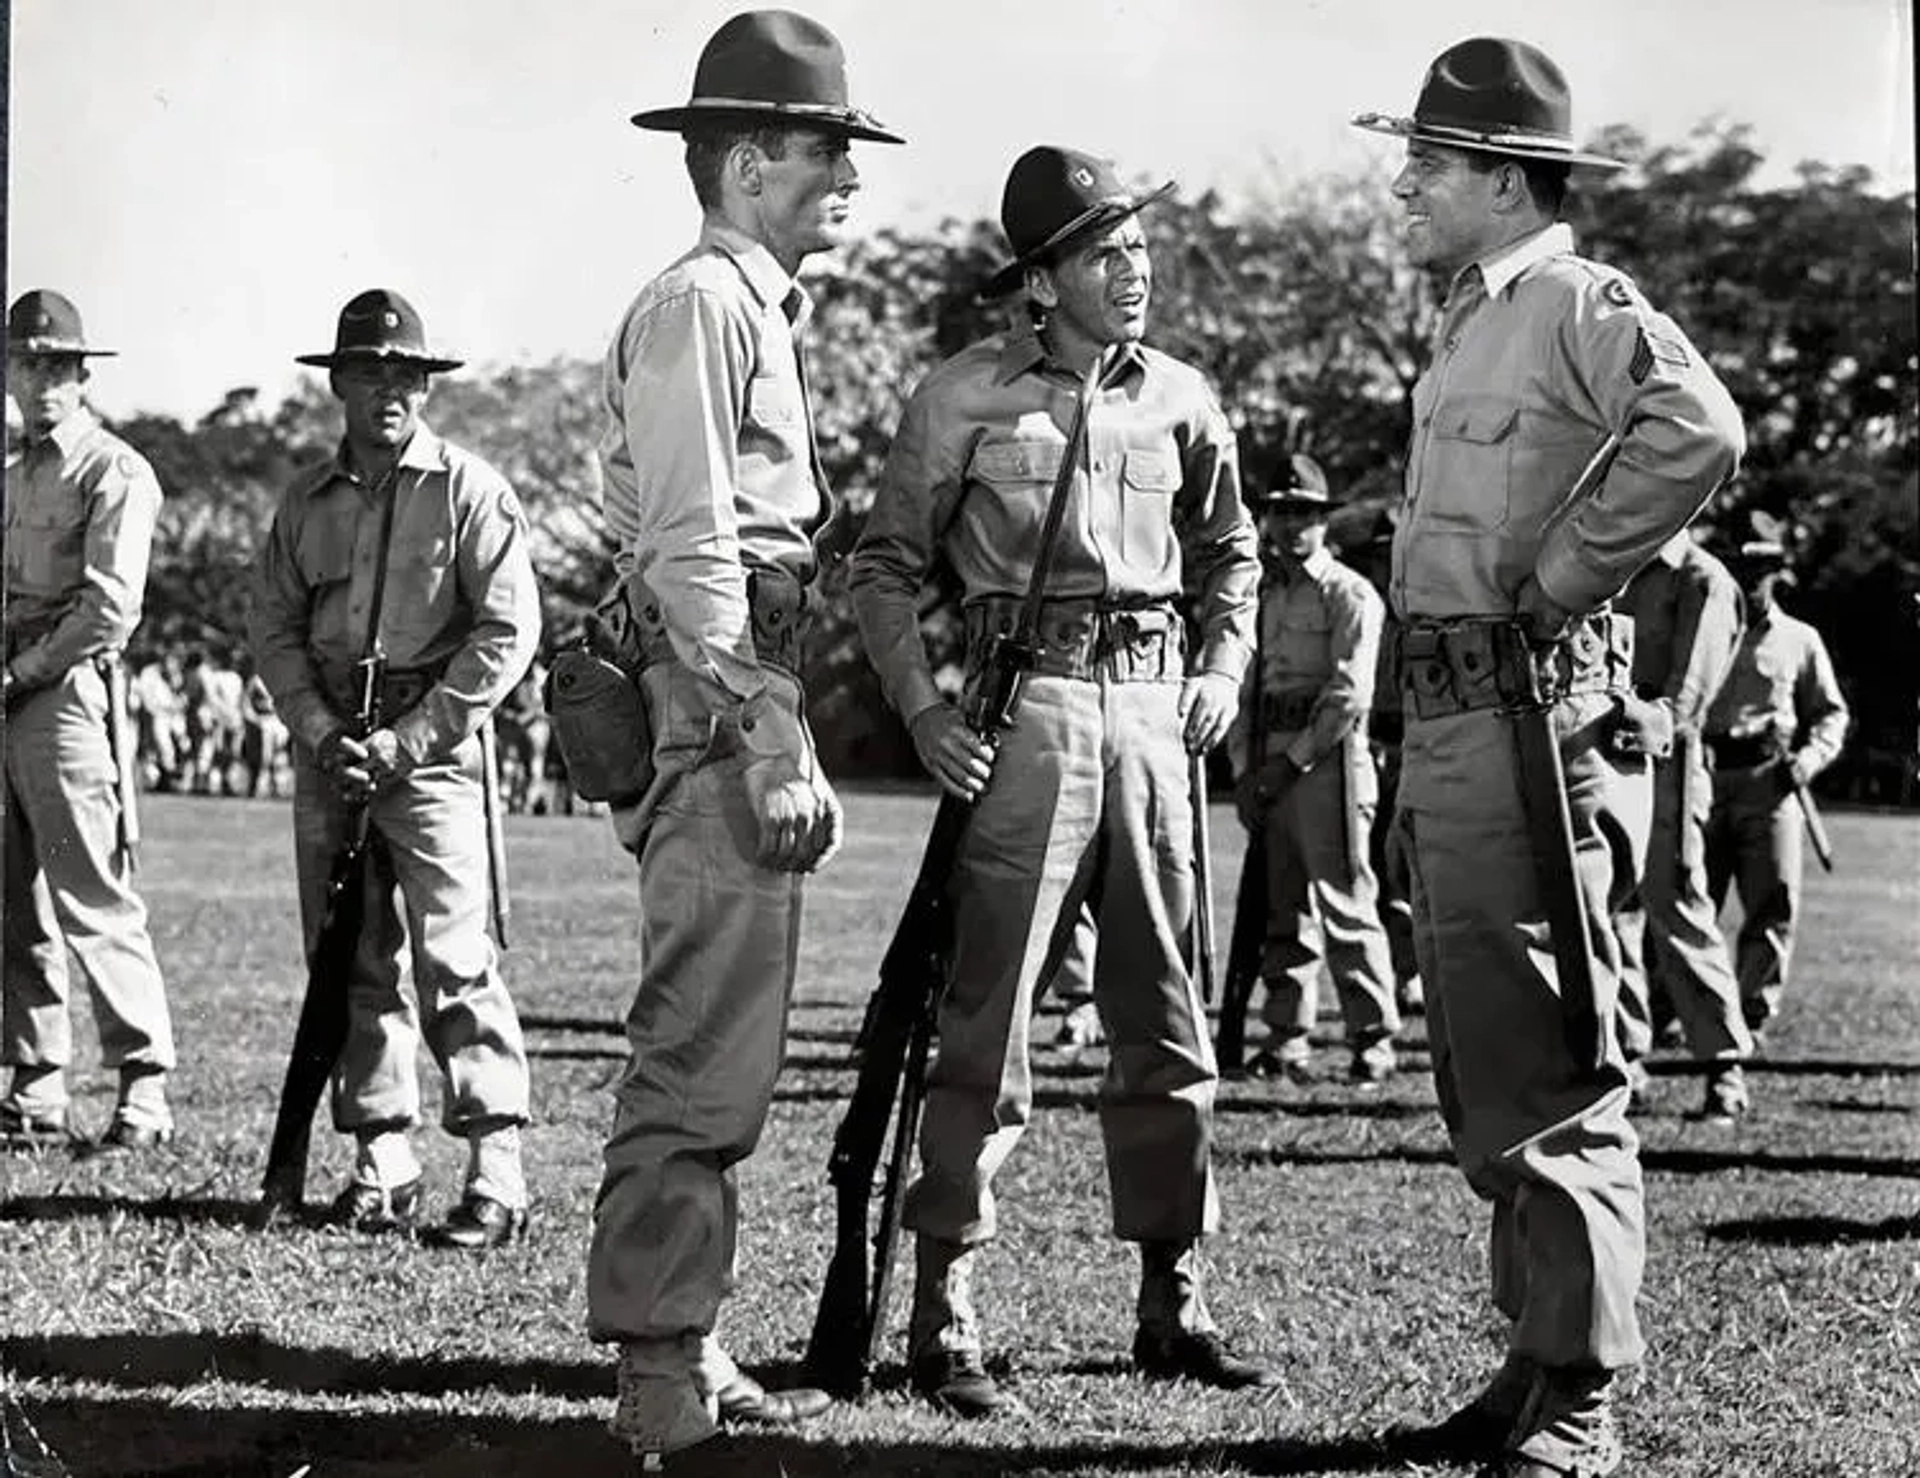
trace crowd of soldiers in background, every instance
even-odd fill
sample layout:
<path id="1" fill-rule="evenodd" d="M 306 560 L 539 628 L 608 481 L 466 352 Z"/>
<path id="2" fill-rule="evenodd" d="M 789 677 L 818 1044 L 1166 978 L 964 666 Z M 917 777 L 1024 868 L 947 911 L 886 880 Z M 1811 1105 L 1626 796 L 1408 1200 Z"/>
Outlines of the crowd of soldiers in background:
<path id="1" fill-rule="evenodd" d="M 128 666 L 128 709 L 137 737 L 137 767 L 141 788 L 149 792 L 260 798 L 292 795 L 291 740 L 266 688 L 244 654 L 233 667 L 205 648 L 152 653 Z M 592 808 L 574 798 L 558 753 L 549 743 L 549 723 L 541 697 L 547 669 L 538 661 L 492 718 L 498 747 L 502 796 L 511 814 L 572 814 Z"/>

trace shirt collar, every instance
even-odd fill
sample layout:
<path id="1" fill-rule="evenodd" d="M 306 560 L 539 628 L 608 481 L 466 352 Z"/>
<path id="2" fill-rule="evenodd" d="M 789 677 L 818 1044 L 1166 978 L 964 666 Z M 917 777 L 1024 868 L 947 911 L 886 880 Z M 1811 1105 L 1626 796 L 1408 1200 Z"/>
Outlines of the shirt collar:
<path id="1" fill-rule="evenodd" d="M 1486 294 L 1491 299 L 1500 295 L 1531 267 L 1551 257 L 1574 252 L 1574 242 L 1570 226 L 1563 222 L 1555 222 L 1539 231 L 1504 246 L 1478 259 L 1472 266 L 1478 268 Z"/>
<path id="2" fill-rule="evenodd" d="M 1003 385 L 1010 383 L 1019 376 L 1042 366 L 1048 362 L 1046 350 L 1035 329 L 1029 325 L 1008 332 L 996 365 L 995 383 Z M 1144 367 L 1141 348 L 1137 342 L 1130 342 L 1121 347 L 1120 364 L 1129 367 Z"/>
<path id="3" fill-rule="evenodd" d="M 100 424 L 99 420 L 88 406 L 82 404 L 53 428 L 46 439 L 52 443 L 63 460 L 71 457 Z"/>
<path id="4" fill-rule="evenodd" d="M 1688 549 L 1692 542 L 1692 535 L 1684 528 L 1662 545 L 1656 553 L 1656 558 L 1669 569 L 1679 569 L 1686 561 Z"/>
<path id="5" fill-rule="evenodd" d="M 1296 563 L 1285 559 L 1274 560 L 1273 570 L 1282 585 L 1290 588 L 1297 583 L 1304 582 L 1319 584 L 1335 560 L 1331 548 L 1324 544 L 1305 560 Z"/>
<path id="6" fill-rule="evenodd" d="M 811 311 L 811 298 L 762 244 L 730 223 L 709 217 L 703 222 L 699 245 L 716 250 L 731 261 L 762 306 L 783 308 L 795 329 L 803 326 Z M 788 298 L 798 294 L 797 307 L 788 308 Z"/>
<path id="7" fill-rule="evenodd" d="M 411 471 L 430 472 L 441 470 L 445 464 L 443 441 L 424 420 L 418 420 L 413 433 L 397 458 L 397 466 Z M 329 482 L 336 478 L 360 486 L 362 480 L 349 461 L 345 437 L 336 446 L 331 464 Z"/>

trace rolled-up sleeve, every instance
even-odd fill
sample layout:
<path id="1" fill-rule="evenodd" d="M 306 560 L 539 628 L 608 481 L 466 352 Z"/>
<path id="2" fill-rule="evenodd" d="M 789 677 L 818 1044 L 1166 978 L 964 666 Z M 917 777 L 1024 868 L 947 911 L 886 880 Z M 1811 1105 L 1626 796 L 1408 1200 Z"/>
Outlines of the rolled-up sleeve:
<path id="1" fill-rule="evenodd" d="M 848 581 L 863 642 L 889 702 L 906 723 L 943 700 L 934 680 L 919 625 L 919 595 L 938 552 L 937 543 L 964 489 L 964 439 L 958 428 L 941 425 L 938 391 L 924 383 L 910 400 L 893 442 L 862 534 L 849 560 Z"/>
<path id="2" fill-rule="evenodd" d="M 123 452 L 107 466 L 89 496 L 81 582 L 76 596 L 44 638 L 12 659 L 15 679 L 29 686 L 52 680 L 83 660 L 123 647 L 140 620 L 152 542 L 162 497 L 156 477 L 144 460 Z"/>
<path id="3" fill-rule="evenodd" d="M 1727 391 L 1677 325 L 1653 309 L 1620 277 L 1608 277 L 1589 284 L 1558 323 L 1554 361 L 1563 373 L 1557 392 L 1611 429 L 1619 442 L 1604 476 L 1584 498 L 1557 520 L 1542 544 L 1534 569 L 1538 583 L 1553 600 L 1569 610 L 1586 611 L 1615 594 L 1737 469 L 1746 444 L 1740 414 Z"/>
<path id="4" fill-rule="evenodd" d="M 1260 572 L 1256 530 L 1242 500 L 1236 438 L 1210 389 L 1205 389 L 1205 410 L 1188 432 L 1183 450 L 1183 480 L 1178 509 L 1185 584 L 1195 597 L 1201 647 L 1197 670 L 1241 680 L 1252 648 Z"/>
<path id="5" fill-rule="evenodd" d="M 620 559 L 657 599 L 668 637 L 680 661 L 743 700 L 758 695 L 767 682 L 754 645 L 736 505 L 738 437 L 754 362 L 752 330 L 718 295 L 690 285 L 628 316 L 609 366 L 609 397 L 620 419 L 632 486 L 630 507 L 617 504 L 618 478 L 609 492 L 609 518 L 621 545 Z"/>
<path id="6" fill-rule="evenodd" d="M 526 673 L 537 648 L 541 623 L 538 587 L 530 556 L 528 527 L 522 509 L 504 479 L 479 472 L 468 509 L 456 536 L 455 565 L 461 600 L 472 616 L 467 636 L 425 698 L 393 726 L 396 737 L 415 765 L 446 756 L 473 734 Z"/>

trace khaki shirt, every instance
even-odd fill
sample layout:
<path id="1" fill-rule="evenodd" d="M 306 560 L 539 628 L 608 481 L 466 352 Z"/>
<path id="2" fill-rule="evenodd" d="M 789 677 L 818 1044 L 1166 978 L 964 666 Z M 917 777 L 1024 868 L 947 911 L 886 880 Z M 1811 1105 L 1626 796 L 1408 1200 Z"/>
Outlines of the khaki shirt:
<path id="1" fill-rule="evenodd" d="M 1709 711 L 1705 730 L 1711 737 L 1745 739 L 1777 733 L 1811 778 L 1832 763 L 1843 746 L 1850 715 L 1824 644 L 1815 628 L 1775 607 L 1749 625 L 1740 642 L 1729 675 Z"/>
<path id="2" fill-rule="evenodd" d="M 25 446 L 7 474 L 5 563 L 6 575 L 5 626 L 8 662 L 18 683 L 33 687 L 57 680 L 79 661 L 122 648 L 140 620 L 152 540 L 163 495 L 150 464 L 82 406 L 43 439 Z"/>
<path id="3" fill-rule="evenodd" d="M 1677 325 L 1651 308 L 1624 274 L 1574 255 L 1570 229 L 1556 224 L 1461 270 L 1444 304 L 1433 360 L 1416 386 L 1404 505 L 1393 547 L 1392 605 L 1406 619 L 1510 615 L 1522 583 L 1531 575 L 1557 604 L 1581 613 L 1612 597 L 1736 469 L 1745 444 L 1738 411 L 1722 385 Z M 1610 465 L 1576 503 L 1562 507 L 1610 436 L 1620 437 Z"/>
<path id="4" fill-rule="evenodd" d="M 1334 751 L 1371 709 L 1379 662 L 1385 607 L 1366 579 L 1322 547 L 1297 573 L 1272 575 L 1262 589 L 1260 608 L 1260 694 L 1263 701 L 1296 696 L 1313 698 L 1309 719 L 1287 746 L 1286 755 L 1304 771 Z"/>
<path id="5" fill-rule="evenodd" d="M 1626 588 L 1615 607 L 1634 620 L 1633 684 L 1640 696 L 1667 700 L 1677 730 L 1696 735 L 1702 732 L 1708 709 L 1728 675 L 1743 630 L 1743 601 L 1736 581 L 1726 567 L 1683 532 L 1668 542 Z"/>
<path id="6" fill-rule="evenodd" d="M 415 765 L 445 757 L 474 732 L 527 669 L 538 643 L 542 618 L 525 517 L 508 483 L 490 464 L 442 439 L 422 422 L 401 453 L 391 486 L 394 508 L 378 634 L 392 670 L 442 670 L 420 703 L 388 725 Z M 344 446 L 334 458 L 299 477 L 282 499 L 256 563 L 251 635 L 257 668 L 290 732 L 312 750 L 351 717 L 352 670 L 367 650 L 370 606 L 378 569 L 382 500 L 346 465 Z"/>
<path id="7" fill-rule="evenodd" d="M 708 220 L 695 248 L 647 285 L 630 306 L 605 360 L 604 396 L 611 423 L 599 447 L 607 525 L 617 544 L 616 571 L 639 579 L 657 602 L 673 649 L 682 662 L 743 700 L 757 695 L 767 682 L 753 643 L 746 577 L 754 566 L 781 566 L 805 586 L 817 568 L 814 538 L 831 515 L 832 499 L 815 450 L 812 413 L 799 347 L 812 302 L 765 248 L 731 226 Z"/>
<path id="8" fill-rule="evenodd" d="M 1045 513 L 1076 409 L 1081 378 L 1050 364 L 1035 333 L 1025 330 L 984 339 L 938 367 L 923 380 L 906 407 L 863 533 L 850 561 L 849 580 L 864 641 L 888 699 L 906 722 L 940 701 L 918 625 L 919 591 L 938 558 L 959 578 L 963 603 L 1025 595 Z M 1199 668 L 1239 680 L 1250 649 L 1258 574 L 1255 530 L 1240 498 L 1236 438 L 1201 373 L 1159 351 L 1135 345 L 1089 411 L 1086 456 L 1074 478 L 1046 586 L 1048 597 L 1134 604 L 1177 600 L 1185 587 L 1197 594 L 1201 647 Z"/>

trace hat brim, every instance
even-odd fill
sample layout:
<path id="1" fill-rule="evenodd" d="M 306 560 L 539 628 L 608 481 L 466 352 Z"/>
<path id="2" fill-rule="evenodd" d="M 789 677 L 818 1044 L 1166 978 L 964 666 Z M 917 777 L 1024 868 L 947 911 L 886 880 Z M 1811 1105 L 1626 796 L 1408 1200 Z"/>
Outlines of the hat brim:
<path id="1" fill-rule="evenodd" d="M 862 141 L 900 145 L 907 141 L 859 110 L 826 105 L 786 104 L 735 99 L 695 99 L 683 106 L 649 110 L 631 115 L 631 124 L 644 130 L 683 133 L 694 128 L 729 122 L 742 122 L 762 126 L 773 124 L 813 129 Z"/>
<path id="2" fill-rule="evenodd" d="M 1626 162 L 1574 149 L 1570 143 L 1518 134 L 1486 132 L 1377 113 L 1362 113 L 1351 119 L 1352 125 L 1365 130 L 1467 151 L 1508 157 L 1565 163 L 1571 167 L 1606 172 L 1625 170 Z"/>
<path id="3" fill-rule="evenodd" d="M 1330 514 L 1340 506 L 1331 497 L 1315 493 L 1302 493 L 1297 490 L 1268 491 L 1253 502 L 1255 511 L 1308 510 Z"/>
<path id="4" fill-rule="evenodd" d="M 296 363 L 330 369 L 357 362 L 388 362 L 409 364 L 429 373 L 444 373 L 464 366 L 464 360 L 421 355 L 400 351 L 372 350 L 352 350 L 344 352 L 329 352 L 294 355 Z"/>
<path id="5" fill-rule="evenodd" d="M 7 353 L 30 357 L 118 357 L 119 351 L 114 349 L 92 347 L 68 341 L 37 339 L 29 339 L 17 342 L 8 341 Z"/>
<path id="6" fill-rule="evenodd" d="M 1107 229 L 1137 214 L 1171 194 L 1176 188 L 1176 182 L 1168 182 L 1149 193 L 1127 201 L 1107 201 L 1097 204 L 991 274 L 976 291 L 976 298 L 983 303 L 1007 297 L 1023 284 L 1026 270 L 1048 256 L 1058 253 L 1076 238 L 1093 231 Z"/>

